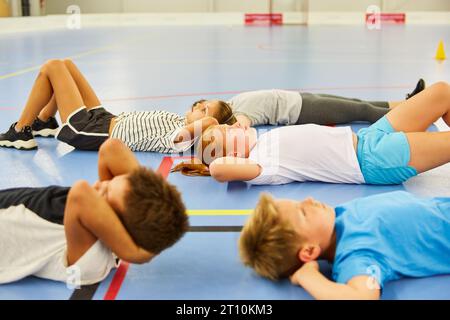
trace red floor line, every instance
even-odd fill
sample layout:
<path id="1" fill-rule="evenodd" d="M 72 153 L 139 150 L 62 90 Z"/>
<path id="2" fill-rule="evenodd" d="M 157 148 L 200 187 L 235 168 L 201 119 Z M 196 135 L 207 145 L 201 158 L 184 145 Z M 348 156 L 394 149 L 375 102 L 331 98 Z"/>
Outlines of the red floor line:
<path id="1" fill-rule="evenodd" d="M 122 260 L 117 270 L 103 299 L 104 300 L 115 300 L 116 297 L 120 290 L 122 284 L 126 276 L 127 272 L 129 268 L 129 263 Z"/>
<path id="2" fill-rule="evenodd" d="M 159 167 L 157 171 L 159 173 L 165 178 L 167 178 L 169 174 L 173 164 L 174 160 L 174 158 L 170 157 L 164 157 L 161 162 Z"/>
<path id="3" fill-rule="evenodd" d="M 129 268 L 129 263 L 122 260 L 113 278 L 107 291 L 104 296 L 103 300 L 115 300 L 119 292 L 126 275 Z M 159 168 L 156 170 L 165 178 L 167 178 L 169 174 L 175 159 L 184 158 L 187 157 L 174 157 L 176 158 L 168 157 L 164 157 L 161 162 Z"/>
<path id="4" fill-rule="evenodd" d="M 130 101 L 133 100 L 153 100 L 173 98 L 181 97 L 198 96 L 225 95 L 235 94 L 239 94 L 244 92 L 248 92 L 250 90 L 239 90 L 237 91 L 208 92 L 190 93 L 183 93 L 170 95 L 152 96 L 130 97 L 120 98 L 104 99 L 101 101 L 108 102 Z M 365 90 L 398 89 L 406 89 L 411 88 L 411 85 L 394 85 L 392 86 L 362 86 L 322 87 L 299 88 L 289 89 L 285 89 L 283 90 L 296 91 L 315 91 L 338 90 Z"/>
<path id="5" fill-rule="evenodd" d="M 168 95 L 154 96 L 129 97 L 106 99 L 102 99 L 103 102 L 116 102 L 125 101 L 148 100 L 153 100 L 175 98 L 179 97 L 202 96 L 232 95 L 248 92 L 250 90 L 240 90 L 236 91 L 209 92 L 197 93 L 184 93 Z M 285 89 L 283 90 L 296 91 L 302 91 L 306 92 L 311 91 L 344 90 L 375 90 L 398 89 L 408 89 L 413 87 L 410 85 L 393 85 L 391 86 L 359 86 L 325 87 L 315 87 L 303 88 Z M 0 110 L 14 110 L 19 107 L 4 106 L 0 106 Z"/>

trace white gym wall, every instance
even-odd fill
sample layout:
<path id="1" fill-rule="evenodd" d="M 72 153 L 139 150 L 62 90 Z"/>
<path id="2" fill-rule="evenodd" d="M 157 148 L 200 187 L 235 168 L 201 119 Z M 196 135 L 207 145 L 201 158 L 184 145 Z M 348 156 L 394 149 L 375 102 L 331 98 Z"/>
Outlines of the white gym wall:
<path id="1" fill-rule="evenodd" d="M 46 10 L 47 14 L 62 14 L 66 12 L 66 8 L 70 5 L 78 5 L 83 11 L 83 13 L 134 13 L 145 12 L 149 13 L 166 12 L 244 12 L 248 13 L 267 12 L 269 0 L 212 0 L 46 0 Z M 305 11 L 308 6 L 310 11 L 356 11 L 363 12 L 371 5 L 376 5 L 386 12 L 425 11 L 450 11 L 450 0 L 345 0 L 273 0 L 273 12 Z"/>

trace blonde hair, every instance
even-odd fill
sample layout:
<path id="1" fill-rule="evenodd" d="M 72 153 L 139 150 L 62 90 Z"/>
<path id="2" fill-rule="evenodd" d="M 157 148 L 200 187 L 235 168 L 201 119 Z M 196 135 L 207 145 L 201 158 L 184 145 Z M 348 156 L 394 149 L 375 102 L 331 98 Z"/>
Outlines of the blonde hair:
<path id="1" fill-rule="evenodd" d="M 225 145 L 222 132 L 221 132 L 224 127 L 223 125 L 215 125 L 206 129 L 199 140 L 196 152 L 197 153 L 197 157 L 188 161 L 183 162 L 174 167 L 170 172 L 180 172 L 184 175 L 191 176 L 210 176 L 209 170 L 209 166 L 211 162 L 218 158 L 226 155 Z"/>
<path id="2" fill-rule="evenodd" d="M 282 219 L 275 206 L 273 198 L 268 194 L 262 194 L 254 212 L 244 227 L 240 236 L 239 243 L 239 250 L 241 259 L 244 264 L 254 269 L 256 273 L 272 280 L 276 280 L 290 275 L 300 267 L 301 263 L 297 257 L 301 242 L 300 236 L 286 219 Z"/>

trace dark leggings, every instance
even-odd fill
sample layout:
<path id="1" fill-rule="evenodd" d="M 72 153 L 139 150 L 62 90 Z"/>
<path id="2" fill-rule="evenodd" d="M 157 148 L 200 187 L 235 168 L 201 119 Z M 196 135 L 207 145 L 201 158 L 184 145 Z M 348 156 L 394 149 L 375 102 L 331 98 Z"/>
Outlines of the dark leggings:
<path id="1" fill-rule="evenodd" d="M 342 124 L 357 121 L 366 121 L 373 123 L 390 111 L 388 102 L 381 102 L 379 101 L 371 102 L 325 94 L 321 94 L 301 93 L 302 99 L 302 109 L 297 124 L 304 124 L 311 123 L 323 125 L 336 124 Z"/>

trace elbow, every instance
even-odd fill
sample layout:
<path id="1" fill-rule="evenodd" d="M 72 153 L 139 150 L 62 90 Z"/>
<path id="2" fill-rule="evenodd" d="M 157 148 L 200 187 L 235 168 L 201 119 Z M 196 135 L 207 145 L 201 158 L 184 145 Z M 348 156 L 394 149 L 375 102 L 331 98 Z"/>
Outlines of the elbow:
<path id="1" fill-rule="evenodd" d="M 219 165 L 218 164 L 213 162 L 213 163 L 210 164 L 209 169 L 210 174 L 216 181 L 221 182 L 226 182 L 227 180 Z"/>
<path id="2" fill-rule="evenodd" d="M 212 126 L 219 125 L 219 123 L 217 119 L 209 116 L 210 117 L 208 117 L 204 119 L 203 130 L 205 130 Z"/>
<path id="3" fill-rule="evenodd" d="M 150 258 L 139 259 L 134 261 L 134 262 L 131 263 L 138 264 L 145 264 L 150 262 L 153 258 L 154 257 L 150 257 Z"/>
<path id="4" fill-rule="evenodd" d="M 83 180 L 78 180 L 80 181 L 75 182 L 70 189 L 70 190 L 67 197 L 67 201 L 71 203 L 77 204 L 81 204 L 84 200 L 86 195 L 86 191 L 90 189 L 91 187 L 87 181 Z"/>
<path id="5" fill-rule="evenodd" d="M 84 211 L 86 211 L 82 209 L 87 207 L 85 205 L 86 189 L 90 187 L 87 181 L 80 180 L 74 183 L 70 190 L 68 194 L 64 214 L 64 224 L 70 220 L 80 220 L 84 217 L 82 216 Z"/>
<path id="6" fill-rule="evenodd" d="M 125 145 L 121 140 L 113 138 L 109 138 L 100 146 L 99 150 L 99 154 L 102 155 L 113 154 L 117 153 L 117 151 L 127 147 Z"/>
<path id="7" fill-rule="evenodd" d="M 153 259 L 155 255 L 149 252 L 143 250 L 139 248 L 138 251 L 133 254 L 129 251 L 123 256 L 119 256 L 119 258 L 133 264 L 144 264 L 149 262 Z"/>
<path id="8" fill-rule="evenodd" d="M 209 117 L 208 116 L 207 121 L 208 126 L 215 125 L 219 125 L 219 123 L 217 119 L 213 117 Z"/>
<path id="9" fill-rule="evenodd" d="M 222 177 L 218 176 L 213 176 L 214 179 L 218 182 L 223 183 L 228 181 L 228 180 Z"/>

